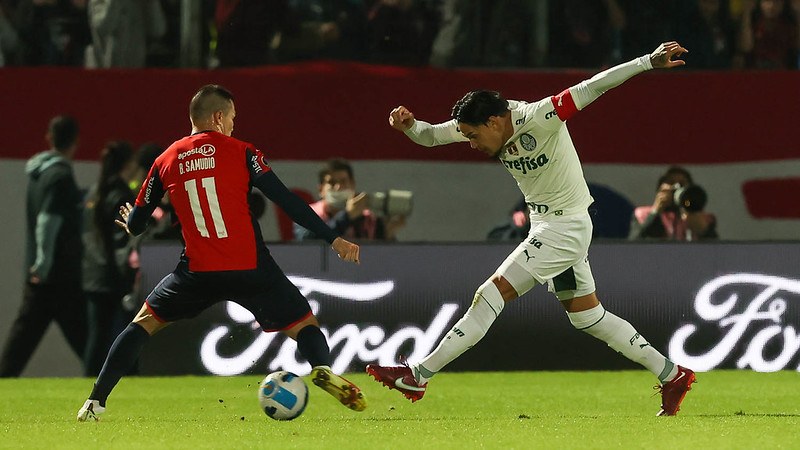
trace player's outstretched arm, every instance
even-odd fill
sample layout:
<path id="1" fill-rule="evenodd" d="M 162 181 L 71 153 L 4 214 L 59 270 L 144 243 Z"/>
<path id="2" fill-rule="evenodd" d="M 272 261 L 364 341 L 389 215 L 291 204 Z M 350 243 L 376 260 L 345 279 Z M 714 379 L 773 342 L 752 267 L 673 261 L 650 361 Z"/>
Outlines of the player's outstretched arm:
<path id="1" fill-rule="evenodd" d="M 347 262 L 353 262 L 360 265 L 360 248 L 359 246 L 340 237 L 337 237 L 331 245 L 332 249 L 337 252 L 338 256 L 343 260 Z"/>
<path id="2" fill-rule="evenodd" d="M 284 210 L 294 222 L 314 233 L 318 237 L 323 239 L 332 244 L 338 236 L 338 233 L 330 228 L 302 199 L 288 189 L 272 170 L 261 173 L 258 177 L 253 180 L 252 184 L 262 191 L 268 198 Z"/>
<path id="3" fill-rule="evenodd" d="M 654 68 L 664 68 L 668 69 L 685 65 L 685 61 L 676 59 L 689 51 L 674 40 L 660 44 L 653 52 L 618 65 L 601 72 L 553 97 L 553 102 L 560 118 L 566 120 L 577 111 L 581 110 L 609 90 L 618 86 L 635 75 Z M 574 108 L 569 107 L 574 104 Z"/>
<path id="4" fill-rule="evenodd" d="M 424 121 L 416 119 L 411 111 L 406 107 L 401 105 L 393 109 L 389 115 L 389 125 L 396 130 L 404 132 L 411 140 L 420 145 L 430 147 L 468 140 L 458 132 L 457 124 L 454 120 L 434 125 Z"/>

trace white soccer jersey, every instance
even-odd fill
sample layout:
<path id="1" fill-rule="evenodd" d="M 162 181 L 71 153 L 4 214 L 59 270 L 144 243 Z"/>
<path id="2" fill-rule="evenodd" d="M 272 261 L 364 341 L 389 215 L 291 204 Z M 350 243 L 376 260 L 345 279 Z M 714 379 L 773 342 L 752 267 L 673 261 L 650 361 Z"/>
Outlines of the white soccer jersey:
<path id="1" fill-rule="evenodd" d="M 602 72 L 576 85 L 556 96 L 548 97 L 534 103 L 509 100 L 509 108 L 514 132 L 498 155 L 500 161 L 515 179 L 531 211 L 531 215 L 537 220 L 545 220 L 549 217 L 585 213 L 592 201 L 577 153 L 567 129 L 566 120 L 608 90 L 620 84 L 634 75 L 652 68 L 648 54 Z M 417 144 L 430 146 L 469 141 L 459 130 L 454 120 L 434 125 L 418 120 L 404 133 Z"/>
<path id="2" fill-rule="evenodd" d="M 585 212 L 592 201 L 582 170 L 578 156 L 570 137 L 565 123 L 559 119 L 550 97 L 534 103 L 528 103 L 520 101 L 508 101 L 514 133 L 504 146 L 498 156 L 501 163 L 515 179 L 533 215 L 543 218 L 550 215 L 568 215 Z M 450 142 L 467 141 L 458 129 L 455 119 L 432 127 L 440 129 L 438 136 L 450 135 Z M 413 140 L 415 129 L 420 122 L 416 121 L 415 126 L 407 132 Z"/>
<path id="3" fill-rule="evenodd" d="M 561 121 L 550 98 L 546 98 L 535 103 L 508 101 L 514 133 L 498 156 L 504 166 L 515 179 L 533 215 L 542 217 L 550 215 L 571 215 L 585 212 L 593 201 L 585 181 L 578 156 L 567 129 L 566 123 Z"/>

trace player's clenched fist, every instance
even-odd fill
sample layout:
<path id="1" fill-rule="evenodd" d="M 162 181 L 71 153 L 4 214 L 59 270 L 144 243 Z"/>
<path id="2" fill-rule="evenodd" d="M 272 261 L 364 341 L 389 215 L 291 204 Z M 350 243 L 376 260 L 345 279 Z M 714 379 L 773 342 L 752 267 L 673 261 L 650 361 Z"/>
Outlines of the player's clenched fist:
<path id="1" fill-rule="evenodd" d="M 330 246 L 337 252 L 339 258 L 345 261 L 350 262 L 360 263 L 360 248 L 358 245 L 341 238 L 342 237 L 337 237 Z"/>
<path id="2" fill-rule="evenodd" d="M 413 124 L 415 119 L 413 113 L 404 106 L 398 106 L 392 110 L 389 116 L 389 125 L 398 130 L 403 131 L 408 130 Z"/>

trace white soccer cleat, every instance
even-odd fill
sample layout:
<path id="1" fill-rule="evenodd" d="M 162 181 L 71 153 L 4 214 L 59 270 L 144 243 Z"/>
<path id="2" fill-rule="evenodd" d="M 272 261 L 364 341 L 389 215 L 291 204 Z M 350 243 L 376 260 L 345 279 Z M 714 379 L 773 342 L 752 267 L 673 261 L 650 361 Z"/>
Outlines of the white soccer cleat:
<path id="1" fill-rule="evenodd" d="M 96 421 L 100 419 L 97 417 L 105 411 L 105 407 L 101 406 L 97 400 L 88 399 L 80 409 L 77 414 L 77 419 L 79 422 L 83 422 L 91 420 Z"/>

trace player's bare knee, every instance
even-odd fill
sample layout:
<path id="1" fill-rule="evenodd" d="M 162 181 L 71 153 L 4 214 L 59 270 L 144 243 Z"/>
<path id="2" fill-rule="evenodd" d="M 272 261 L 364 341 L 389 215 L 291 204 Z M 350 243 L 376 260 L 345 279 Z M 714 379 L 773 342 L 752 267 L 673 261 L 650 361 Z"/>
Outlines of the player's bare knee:
<path id="1" fill-rule="evenodd" d="M 511 284 L 508 280 L 501 275 L 495 275 L 490 279 L 500 293 L 504 301 L 510 301 L 515 299 L 519 296 L 515 288 Z"/>
<path id="2" fill-rule="evenodd" d="M 574 298 L 561 300 L 561 302 L 566 311 L 570 313 L 576 313 L 594 308 L 600 304 L 600 303 L 595 293 L 591 293 L 591 294 L 575 297 Z"/>

